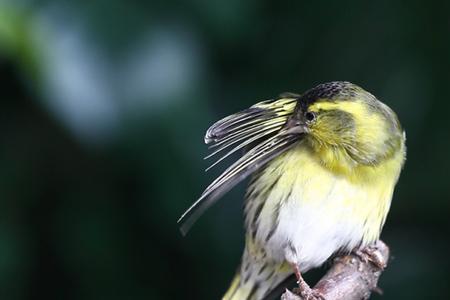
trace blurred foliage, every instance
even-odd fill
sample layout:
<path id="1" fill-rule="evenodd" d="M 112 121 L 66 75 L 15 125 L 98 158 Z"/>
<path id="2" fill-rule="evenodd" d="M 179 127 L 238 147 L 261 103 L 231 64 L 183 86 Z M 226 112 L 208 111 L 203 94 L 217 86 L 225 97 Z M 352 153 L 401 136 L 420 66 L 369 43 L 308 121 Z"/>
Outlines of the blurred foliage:
<path id="1" fill-rule="evenodd" d="M 407 132 L 408 160 L 397 189 L 383 237 L 391 247 L 394 258 L 379 285 L 386 291 L 382 299 L 444 299 L 448 293 L 450 191 L 446 174 L 450 166 L 449 117 L 450 42 L 449 1 L 376 1 L 207 1 L 135 1 L 1 0 L 0 5 L 0 75 L 2 87 L 0 120 L 0 298 L 5 299 L 182 299 L 220 299 L 238 265 L 243 244 L 241 207 L 244 185 L 231 192 L 202 218 L 185 239 L 179 234 L 176 220 L 221 168 L 205 175 L 203 132 L 214 120 L 285 91 L 301 92 L 319 83 L 334 80 L 348 80 L 363 86 L 395 109 Z"/>

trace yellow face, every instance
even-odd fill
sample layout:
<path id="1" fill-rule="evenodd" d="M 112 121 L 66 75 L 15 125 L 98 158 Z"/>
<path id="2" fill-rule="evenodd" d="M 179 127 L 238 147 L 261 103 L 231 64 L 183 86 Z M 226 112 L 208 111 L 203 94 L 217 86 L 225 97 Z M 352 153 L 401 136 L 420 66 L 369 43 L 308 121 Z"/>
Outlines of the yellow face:
<path id="1" fill-rule="evenodd" d="M 403 139 L 403 134 L 395 114 L 387 106 L 375 99 L 368 92 L 362 92 L 349 99 L 339 99 L 335 100 L 325 99 L 317 99 L 304 110 L 300 109 L 296 114 L 301 114 L 297 119 L 302 119 L 306 126 L 307 140 L 325 164 L 335 167 L 353 168 L 360 165 L 375 165 L 393 156 L 402 147 Z"/>

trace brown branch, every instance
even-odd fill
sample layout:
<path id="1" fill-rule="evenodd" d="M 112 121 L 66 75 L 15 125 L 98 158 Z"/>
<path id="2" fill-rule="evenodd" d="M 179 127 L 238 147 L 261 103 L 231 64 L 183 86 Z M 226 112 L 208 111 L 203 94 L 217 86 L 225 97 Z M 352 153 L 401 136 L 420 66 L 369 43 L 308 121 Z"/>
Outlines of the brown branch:
<path id="1" fill-rule="evenodd" d="M 377 285 L 378 280 L 388 261 L 389 255 L 389 247 L 380 240 L 363 250 L 370 253 L 371 262 L 362 256 L 354 253 L 345 256 L 339 257 L 335 259 L 331 268 L 318 283 L 314 286 L 313 291 L 317 292 L 327 300 L 353 300 L 368 299 L 372 291 L 381 292 Z M 280 299 L 285 300 L 307 300 L 287 290 Z"/>

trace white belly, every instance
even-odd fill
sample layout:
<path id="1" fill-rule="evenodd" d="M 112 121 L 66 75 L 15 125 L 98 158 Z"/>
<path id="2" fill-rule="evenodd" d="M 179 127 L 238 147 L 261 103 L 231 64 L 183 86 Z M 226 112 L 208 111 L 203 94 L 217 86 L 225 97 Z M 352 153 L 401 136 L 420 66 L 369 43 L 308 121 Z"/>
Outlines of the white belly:
<path id="1" fill-rule="evenodd" d="M 259 178 L 256 184 L 263 186 L 276 178 L 279 178 L 266 195 L 261 201 L 265 201 L 258 220 L 255 238 L 256 242 L 264 247 L 269 257 L 277 261 L 286 261 L 298 264 L 302 272 L 322 264 L 338 250 L 350 250 L 362 244 L 366 244 L 377 239 L 386 215 L 392 195 L 392 188 L 381 188 L 377 185 L 358 184 L 348 181 L 345 177 L 333 174 L 312 159 L 307 150 L 301 150 L 287 153 L 285 157 L 271 163 Z M 380 201 L 387 203 L 387 207 L 380 207 Z"/>

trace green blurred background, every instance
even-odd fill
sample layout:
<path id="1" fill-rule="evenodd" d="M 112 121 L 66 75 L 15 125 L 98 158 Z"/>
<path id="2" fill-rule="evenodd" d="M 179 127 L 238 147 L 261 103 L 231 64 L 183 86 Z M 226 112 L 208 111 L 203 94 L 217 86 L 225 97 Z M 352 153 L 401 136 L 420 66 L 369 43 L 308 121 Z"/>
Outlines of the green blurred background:
<path id="1" fill-rule="evenodd" d="M 123 0 L 41 1 L 0 0 L 0 82 L 2 99 L 0 111 L 0 299 L 219 299 L 227 287 L 240 259 L 243 243 L 241 207 L 244 185 L 240 185 L 207 213 L 184 239 L 179 233 L 176 220 L 222 168 L 205 174 L 203 134 L 208 126 L 217 119 L 285 91 L 302 92 L 319 83 L 334 80 L 350 80 L 371 91 L 396 111 L 407 132 L 408 160 L 397 188 L 383 238 L 391 247 L 393 259 L 379 284 L 386 294 L 381 299 L 446 299 L 450 291 L 449 278 L 450 188 L 448 171 L 450 167 L 449 115 L 450 103 L 450 2 L 446 1 L 328 1 L 261 1 L 251 0 L 127 1 Z"/>

